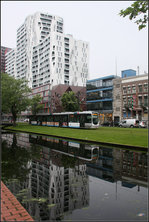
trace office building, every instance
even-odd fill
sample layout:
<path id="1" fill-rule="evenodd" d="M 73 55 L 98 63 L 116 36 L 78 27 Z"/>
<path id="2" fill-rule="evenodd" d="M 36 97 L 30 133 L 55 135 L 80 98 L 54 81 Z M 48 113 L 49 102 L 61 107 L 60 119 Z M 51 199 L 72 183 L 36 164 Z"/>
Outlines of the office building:
<path id="1" fill-rule="evenodd" d="M 112 121 L 113 107 L 113 81 L 115 78 L 119 78 L 119 77 L 112 75 L 110 76 L 108 76 L 96 79 L 90 80 L 87 81 L 86 92 L 87 110 L 97 111 L 99 114 L 101 124 L 102 123 L 106 122 L 110 122 Z"/>
<path id="2" fill-rule="evenodd" d="M 34 88 L 50 83 L 51 87 L 55 85 L 61 84 L 65 84 L 79 86 L 86 86 L 86 81 L 88 77 L 88 52 L 89 50 L 88 43 L 80 40 L 75 40 L 72 35 L 67 35 L 63 33 L 63 19 L 60 17 L 42 13 L 38 12 L 33 15 L 28 16 L 23 24 L 18 28 L 17 32 L 17 36 L 16 57 L 12 58 L 15 59 L 15 74 L 13 74 L 12 70 L 8 69 L 10 75 L 14 76 L 18 79 L 27 79 L 30 88 Z M 7 56 L 7 60 L 10 61 L 11 54 Z"/>

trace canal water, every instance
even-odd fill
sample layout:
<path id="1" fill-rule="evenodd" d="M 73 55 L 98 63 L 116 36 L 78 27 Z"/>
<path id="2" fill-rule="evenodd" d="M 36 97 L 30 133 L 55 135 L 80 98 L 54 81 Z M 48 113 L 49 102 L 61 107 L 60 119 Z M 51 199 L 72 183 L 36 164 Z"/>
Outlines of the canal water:
<path id="1" fill-rule="evenodd" d="M 121 220 L 148 221 L 148 205 L 147 201 L 148 197 L 147 168 L 147 152 L 133 151 L 128 149 L 114 148 L 92 144 L 79 142 L 46 136 L 42 136 L 33 134 L 19 133 L 15 133 L 4 131 L 2 134 L 2 180 L 33 218 L 37 221 L 81 221 L 108 220 L 119 221 Z"/>

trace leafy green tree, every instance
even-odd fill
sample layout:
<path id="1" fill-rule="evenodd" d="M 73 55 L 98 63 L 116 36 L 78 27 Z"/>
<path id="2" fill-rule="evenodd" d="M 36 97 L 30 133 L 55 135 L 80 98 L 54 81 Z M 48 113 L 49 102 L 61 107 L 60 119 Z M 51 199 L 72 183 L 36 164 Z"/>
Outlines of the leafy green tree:
<path id="1" fill-rule="evenodd" d="M 129 7 L 124 10 L 121 10 L 119 14 L 121 16 L 126 17 L 124 16 L 129 16 L 130 21 L 131 20 L 136 19 L 137 16 L 137 20 L 134 22 L 138 25 L 138 29 L 140 30 L 146 27 L 148 20 L 148 2 L 147 0 L 141 1 L 138 0 L 136 1 Z"/>
<path id="2" fill-rule="evenodd" d="M 34 96 L 31 100 L 31 104 L 30 102 L 32 114 L 35 115 L 39 112 L 38 111 L 44 108 L 44 104 L 41 104 L 42 98 L 41 99 L 40 95 L 38 95 Z"/>
<path id="3" fill-rule="evenodd" d="M 79 106 L 78 101 L 76 97 L 74 92 L 70 91 L 71 92 L 65 92 L 62 97 L 61 99 L 62 105 L 64 111 L 73 111 L 71 112 L 79 110 Z"/>
<path id="4" fill-rule="evenodd" d="M 31 91 L 31 90 L 27 85 L 27 81 L 14 78 L 5 73 L 2 73 L 1 76 L 2 95 L 2 112 L 5 113 L 10 113 L 12 114 L 13 124 L 15 127 L 17 117 L 21 112 L 26 110 L 29 105 L 30 101 L 29 97 L 28 99 L 28 95 Z"/>
<path id="5" fill-rule="evenodd" d="M 33 159 L 35 159 L 39 160 L 41 157 L 41 147 L 35 144 L 31 144 L 30 148 L 26 147 L 19 146 L 17 142 L 17 136 L 14 132 L 14 134 L 10 134 L 13 136 L 13 140 L 11 145 L 5 140 L 2 141 L 2 160 L 1 164 L 2 174 L 3 181 L 6 182 L 16 179 L 23 182 L 24 181 L 26 180 L 31 169 L 32 168 L 28 167 L 28 163 Z"/>

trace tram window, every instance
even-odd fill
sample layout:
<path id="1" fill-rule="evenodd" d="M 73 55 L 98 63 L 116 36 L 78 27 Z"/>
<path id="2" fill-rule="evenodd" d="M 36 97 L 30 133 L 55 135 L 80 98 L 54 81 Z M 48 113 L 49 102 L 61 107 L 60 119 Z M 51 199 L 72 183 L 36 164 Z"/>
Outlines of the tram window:
<path id="1" fill-rule="evenodd" d="M 92 115 L 88 114 L 84 117 L 86 117 L 85 120 L 86 123 L 91 123 L 91 116 Z"/>
<path id="2" fill-rule="evenodd" d="M 85 120 L 85 115 L 81 114 L 80 115 L 80 122 L 84 122 Z"/>
<path id="3" fill-rule="evenodd" d="M 47 121 L 49 122 L 53 122 L 53 116 L 51 115 L 47 117 Z"/>
<path id="4" fill-rule="evenodd" d="M 38 121 L 42 121 L 43 119 L 43 117 L 42 116 L 38 116 L 37 119 Z"/>
<path id="5" fill-rule="evenodd" d="M 98 115 L 97 114 L 93 114 L 93 124 L 98 124 Z"/>
<path id="6" fill-rule="evenodd" d="M 47 121 L 47 117 L 45 116 L 43 116 L 42 119 L 43 122 L 46 122 Z M 39 121 L 39 116 L 38 119 Z"/>
<path id="7" fill-rule="evenodd" d="M 85 150 L 84 157 L 89 158 L 91 158 L 91 150 Z"/>
<path id="8" fill-rule="evenodd" d="M 64 115 L 60 116 L 60 117 L 63 122 L 67 122 L 67 115 Z"/>
<path id="9" fill-rule="evenodd" d="M 93 148 L 93 155 L 97 155 L 99 151 L 98 150 L 96 147 L 94 150 Z"/>
<path id="10" fill-rule="evenodd" d="M 79 115 L 75 115 L 71 114 L 69 117 L 69 121 L 72 122 L 79 122 Z"/>
<path id="11" fill-rule="evenodd" d="M 37 117 L 35 116 L 31 116 L 31 121 L 36 121 Z"/>
<path id="12" fill-rule="evenodd" d="M 55 115 L 54 118 L 54 122 L 59 122 L 61 116 Z"/>

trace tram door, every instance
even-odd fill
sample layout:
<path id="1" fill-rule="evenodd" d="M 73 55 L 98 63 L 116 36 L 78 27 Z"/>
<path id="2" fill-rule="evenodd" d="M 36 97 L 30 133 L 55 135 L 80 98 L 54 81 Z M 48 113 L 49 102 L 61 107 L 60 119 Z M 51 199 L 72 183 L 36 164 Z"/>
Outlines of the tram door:
<path id="1" fill-rule="evenodd" d="M 85 116 L 82 114 L 80 114 L 80 127 L 85 127 Z"/>

